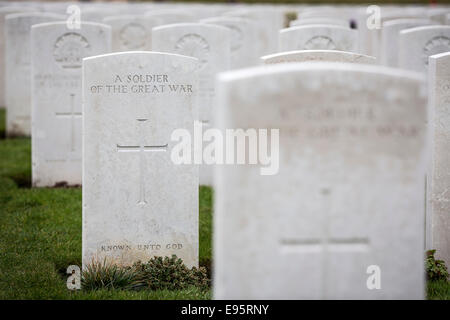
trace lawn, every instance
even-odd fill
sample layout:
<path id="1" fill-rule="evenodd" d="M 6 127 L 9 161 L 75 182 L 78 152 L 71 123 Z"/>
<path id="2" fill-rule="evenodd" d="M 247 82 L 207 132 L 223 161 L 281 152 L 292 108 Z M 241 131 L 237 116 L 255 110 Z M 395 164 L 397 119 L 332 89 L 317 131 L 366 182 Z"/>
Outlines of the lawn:
<path id="1" fill-rule="evenodd" d="M 4 139 L 4 110 L 0 110 L 0 299 L 211 299 L 211 293 L 194 288 L 181 291 L 142 291 L 138 292 L 114 290 L 86 291 L 71 292 L 66 287 L 66 268 L 70 265 L 81 265 L 81 188 L 39 188 L 31 189 L 31 144 L 29 139 Z M 200 264 L 210 269 L 211 258 L 212 212 L 212 189 L 207 187 L 200 187 L 199 231 L 200 235 Z M 450 299 L 450 282 L 433 282 L 428 284 L 428 299 Z"/>

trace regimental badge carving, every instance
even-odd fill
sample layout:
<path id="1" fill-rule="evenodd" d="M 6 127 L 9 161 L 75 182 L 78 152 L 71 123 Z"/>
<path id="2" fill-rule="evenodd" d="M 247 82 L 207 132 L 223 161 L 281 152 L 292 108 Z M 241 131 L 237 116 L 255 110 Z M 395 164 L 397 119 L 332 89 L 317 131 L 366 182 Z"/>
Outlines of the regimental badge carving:
<path id="1" fill-rule="evenodd" d="M 332 39 L 326 36 L 315 36 L 311 38 L 310 38 L 305 44 L 303 48 L 298 48 L 301 50 L 336 50 L 336 46 Z"/>
<path id="2" fill-rule="evenodd" d="M 91 47 L 86 38 L 79 34 L 74 32 L 70 32 L 63 35 L 59 37 L 56 41 L 54 45 L 53 55 L 55 60 L 58 65 L 65 69 L 76 69 L 81 68 L 82 64 L 82 59 L 90 54 Z"/>
<path id="3" fill-rule="evenodd" d="M 147 40 L 147 32 L 144 26 L 133 22 L 126 25 L 120 30 L 119 35 L 120 42 L 122 47 L 127 49 L 134 50 L 145 49 Z"/>
<path id="4" fill-rule="evenodd" d="M 199 35 L 195 34 L 187 34 L 178 40 L 175 45 L 175 49 L 178 53 L 194 57 L 198 59 L 200 64 L 199 69 L 203 69 L 208 62 L 210 51 L 210 47 L 208 43 L 204 38 Z"/>
<path id="5" fill-rule="evenodd" d="M 227 29 L 228 27 L 231 31 L 231 52 L 234 52 L 240 49 L 242 45 L 243 39 L 243 32 L 237 27 L 233 25 L 227 25 Z"/>
<path id="6" fill-rule="evenodd" d="M 423 49 L 423 60 L 426 66 L 427 64 L 428 66 L 428 58 L 429 56 L 445 52 L 450 51 L 450 39 L 444 36 L 438 36 L 433 38 L 427 42 Z"/>

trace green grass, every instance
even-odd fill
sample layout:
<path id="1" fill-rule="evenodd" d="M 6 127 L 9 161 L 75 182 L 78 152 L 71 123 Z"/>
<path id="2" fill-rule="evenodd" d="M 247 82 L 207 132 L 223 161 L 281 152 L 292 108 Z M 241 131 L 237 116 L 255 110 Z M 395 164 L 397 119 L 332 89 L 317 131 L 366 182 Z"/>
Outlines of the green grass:
<path id="1" fill-rule="evenodd" d="M 0 139 L 0 299 L 210 299 L 210 292 L 202 292 L 195 288 L 179 291 L 154 291 L 134 292 L 117 290 L 113 291 L 104 290 L 91 292 L 71 292 L 66 287 L 66 269 L 70 264 L 81 265 L 81 211 L 81 188 L 29 188 L 31 184 L 31 144 L 29 139 Z M 200 187 L 200 264 L 209 266 L 211 259 L 211 249 L 212 193 L 209 187 Z M 4 123 L 4 110 L 0 110 L 0 132 Z"/>
<path id="2" fill-rule="evenodd" d="M 427 284 L 427 299 L 432 300 L 450 300 L 450 281 L 446 281 L 443 280 L 439 281 L 429 281 Z"/>
<path id="3" fill-rule="evenodd" d="M 136 292 L 116 290 L 108 290 L 71 292 L 66 287 L 66 268 L 73 264 L 81 266 L 81 188 L 30 188 L 31 172 L 31 145 L 29 139 L 0 139 L 0 299 L 174 299 L 211 299 L 211 292 L 202 292 L 195 288 L 179 291 L 148 291 Z M 212 253 L 211 241 L 212 233 L 212 189 L 208 187 L 200 187 L 199 207 L 200 265 L 210 267 Z M 436 282 L 428 282 L 427 299 L 450 299 L 450 282 Z M 0 121 L 4 121 L 4 110 L 0 110 Z M 5 124 L 0 123 L 0 133 Z"/>

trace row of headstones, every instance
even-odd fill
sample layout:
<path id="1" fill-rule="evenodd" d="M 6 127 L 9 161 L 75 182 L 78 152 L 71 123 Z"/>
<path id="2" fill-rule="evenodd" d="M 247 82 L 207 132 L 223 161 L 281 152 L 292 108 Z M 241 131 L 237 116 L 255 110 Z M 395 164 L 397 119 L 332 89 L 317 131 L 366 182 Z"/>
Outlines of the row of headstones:
<path id="1" fill-rule="evenodd" d="M 317 65 L 315 66 L 276 67 L 255 71 L 244 71 L 222 76 L 219 80 L 218 112 L 213 115 L 218 125 L 228 128 L 280 128 L 280 174 L 271 178 L 254 175 L 253 168 L 228 166 L 218 169 L 215 237 L 216 297 L 347 297 L 421 297 L 423 293 L 422 271 L 423 223 L 419 221 L 420 195 L 425 187 L 417 178 L 423 149 L 424 104 L 417 78 L 398 71 L 384 71 L 367 67 Z M 198 263 L 198 177 L 194 166 L 174 166 L 169 157 L 172 145 L 167 139 L 175 128 L 184 128 L 192 133 L 192 120 L 197 119 L 195 98 L 201 95 L 201 74 L 203 61 L 164 54 L 125 53 L 87 59 L 83 79 L 85 94 L 83 138 L 85 171 L 83 179 L 84 261 L 108 255 L 122 264 L 156 255 L 179 254 L 189 266 Z M 89 48 L 91 56 L 107 51 L 109 27 L 85 23 L 77 32 L 68 32 L 64 23 L 37 25 L 32 30 L 33 66 L 33 102 L 43 106 L 35 110 L 49 110 L 48 114 L 32 115 L 44 123 L 33 135 L 33 162 L 38 139 L 42 139 L 45 152 L 41 158 L 53 167 L 81 159 L 58 157 L 58 142 L 65 147 L 77 137 L 73 123 L 80 97 L 66 89 L 79 90 L 81 82 L 79 73 L 83 49 Z M 438 243 L 448 252 L 448 218 L 445 209 L 445 173 L 445 153 L 434 151 L 436 183 L 428 183 L 436 196 L 430 203 L 435 209 L 433 224 Z M 360 269 L 371 259 L 377 260 L 389 282 L 387 290 L 363 292 L 365 270 Z M 362 62 L 374 60 L 369 57 L 327 51 L 309 55 L 309 59 Z M 445 102 L 438 118 L 434 150 L 445 146 Z M 336 118 L 322 118 L 331 104 L 343 109 Z M 437 102 L 445 98 L 446 82 L 439 78 Z M 195 44 L 205 48 L 205 43 L 195 37 L 181 42 L 187 46 Z M 59 117 L 69 118 L 70 130 L 62 130 L 57 121 Z M 392 105 L 392 114 L 373 116 L 379 108 Z M 349 139 L 361 142 L 362 150 L 354 150 L 347 145 Z M 298 132 L 302 121 L 313 121 L 305 132 Z M 402 277 L 409 262 L 413 266 L 410 277 Z M 319 112 L 312 118 L 308 106 L 319 106 Z M 315 269 L 315 278 L 305 280 L 298 275 L 308 274 Z M 301 203 L 290 193 L 293 186 L 302 199 Z M 166 30 L 161 46 L 172 37 Z M 134 160 L 125 152 L 135 152 L 140 158 Z M 283 218 L 271 217 L 282 208 Z M 305 111 L 295 111 L 299 100 Z M 355 192 L 363 197 L 352 203 Z M 321 84 L 313 87 L 302 81 L 315 82 Z M 277 101 L 277 110 L 272 110 L 269 105 Z M 375 203 L 377 199 L 390 199 L 385 203 Z M 209 51 L 215 42 L 206 42 Z M 270 291 L 270 286 L 276 286 L 280 290 Z M 395 211 L 396 217 L 384 216 Z M 374 97 L 370 104 L 365 96 Z M 225 119 L 235 119 L 230 123 L 224 123 Z M 252 111 L 258 108 L 258 118 Z M 224 269 L 229 262 L 233 268 Z M 317 167 L 310 166 L 317 159 Z"/>
<path id="2" fill-rule="evenodd" d="M 194 56 L 201 60 L 200 108 L 199 117 L 204 123 L 209 123 L 214 95 L 214 75 L 221 71 L 256 64 L 256 52 L 263 52 L 252 43 L 256 30 L 257 21 L 246 18 L 221 17 L 202 20 L 209 24 L 224 24 L 229 32 L 212 25 L 190 24 L 173 25 L 169 28 L 158 28 L 159 40 L 155 38 L 154 50 L 179 53 Z M 55 14 L 43 14 L 26 13 L 9 15 L 6 25 L 6 38 L 7 42 L 6 63 L 8 106 L 7 129 L 8 135 L 30 135 L 31 105 L 38 99 L 31 99 L 30 60 L 29 38 L 31 25 L 40 22 L 63 19 Z M 307 49 L 334 49 L 357 52 L 357 32 L 347 27 L 334 26 L 330 25 L 310 25 L 280 30 L 280 50 L 288 50 L 296 48 Z M 430 27 L 409 30 L 405 35 L 400 57 L 412 69 L 424 70 L 428 54 L 450 50 L 444 43 L 450 27 Z M 63 112 L 55 110 L 55 114 L 69 119 L 71 123 L 69 133 L 60 137 L 66 150 L 70 147 L 72 162 L 79 161 L 81 149 L 75 147 L 80 136 L 76 129 L 75 118 L 80 116 L 80 81 L 73 80 L 78 76 L 71 74 L 69 83 L 56 85 L 68 86 L 71 92 L 58 91 L 66 96 L 55 101 L 70 109 Z M 142 26 L 136 16 L 104 18 L 105 22 L 111 23 L 117 50 L 124 41 L 130 45 L 129 50 L 135 48 L 137 40 L 148 39 L 138 32 Z M 306 55 L 310 60 L 332 60 L 336 53 L 327 52 L 321 53 L 285 53 L 266 56 L 261 59 L 266 63 L 304 60 Z M 189 21 L 189 17 L 173 10 L 164 12 L 151 12 L 156 20 L 146 20 L 151 26 L 183 20 Z M 77 38 L 77 33 L 66 30 L 67 34 L 52 45 L 64 47 L 53 51 L 54 59 L 65 59 L 55 55 L 69 54 L 65 48 L 78 41 L 86 41 L 85 37 Z M 93 51 L 88 42 L 82 44 L 78 56 L 69 58 L 80 60 L 73 66 L 60 65 L 61 69 L 80 69 L 82 56 L 93 55 L 112 50 L 109 46 L 102 46 Z M 59 170 L 55 179 L 44 171 L 45 180 L 36 175 L 35 185 L 51 185 L 60 181 L 67 170 Z M 80 169 L 72 172 L 72 168 L 81 166 L 75 163 L 69 166 L 71 173 L 63 180 L 71 184 L 79 184 L 81 178 Z M 362 55 L 346 55 L 354 60 L 366 61 L 375 59 Z M 202 176 L 202 184 L 212 184 L 212 178 L 205 168 L 206 175 Z M 20 9 L 7 7 L 2 9 L 5 14 Z M 45 159 L 51 163 L 56 162 L 67 162 L 67 159 Z M 42 82 L 42 75 L 34 76 L 32 80 Z M 240 42 L 236 41 L 237 33 L 243 37 Z M 421 45 L 429 50 L 423 55 Z M 35 62 L 42 66 L 42 58 Z M 163 35 L 170 34 L 171 40 Z M 40 121 L 44 126 L 46 121 Z M 46 140 L 49 146 L 53 146 Z"/>
<path id="3" fill-rule="evenodd" d="M 278 31 L 282 27 L 284 10 L 274 11 L 259 9 L 253 11 L 237 10 L 224 13 L 225 17 L 201 19 L 203 23 L 222 25 L 230 31 L 230 50 L 223 49 L 226 41 L 219 41 L 211 48 L 208 43 L 212 39 L 227 38 L 219 28 L 179 25 L 178 32 L 170 30 L 170 34 L 185 33 L 187 37 L 181 38 L 174 44 L 169 41 L 157 42 L 153 50 L 167 50 L 195 56 L 203 61 L 205 66 L 204 75 L 201 80 L 205 85 L 201 100 L 202 110 L 200 116 L 202 121 L 209 121 L 209 111 L 213 94 L 211 75 L 224 70 L 250 66 L 258 64 L 258 57 L 264 54 L 276 52 L 276 43 L 279 37 L 278 51 L 303 50 L 339 50 L 357 53 L 363 51 L 358 38 L 371 38 L 362 32 L 367 28 L 361 28 L 357 31 L 349 28 L 348 24 L 351 19 L 347 11 L 348 19 L 327 18 L 328 12 L 323 10 L 302 12 L 299 17 L 306 25 L 296 26 Z M 29 74 L 26 69 L 30 66 L 29 31 L 32 24 L 65 18 L 51 14 L 21 14 L 12 15 L 10 13 L 31 10 L 30 8 L 6 7 L 0 9 L 0 27 L 5 27 L 7 48 L 0 47 L 0 53 L 5 52 L 7 64 L 0 71 L 0 100 L 4 100 L 3 88 L 9 87 L 6 91 L 10 97 L 6 99 L 6 106 L 10 105 L 7 129 L 9 135 L 30 134 L 30 113 Z M 381 31 L 377 30 L 374 38 L 381 36 L 382 55 L 371 51 L 372 56 L 379 56 L 378 60 L 389 66 L 395 66 L 418 71 L 425 71 L 428 56 L 450 50 L 450 26 L 436 26 L 419 27 L 438 23 L 422 17 L 431 15 L 432 10 L 423 10 L 398 13 L 388 11 L 381 20 L 382 26 Z M 159 25 L 178 22 L 196 21 L 194 16 L 183 13 L 178 9 L 151 11 L 145 15 L 136 15 L 105 17 L 102 21 L 112 26 L 112 51 L 147 50 L 152 49 L 151 41 L 152 28 Z M 19 92 L 15 90 L 18 83 L 25 83 L 23 91 Z M 100 20 L 101 16 L 89 15 L 92 19 Z M 189 32 L 201 37 L 187 36 Z M 111 12 L 107 10 L 101 14 L 105 15 Z M 353 10 L 354 17 L 359 11 Z M 8 81 L 4 86 L 4 76 Z M 6 24 L 4 18 L 9 14 Z M 0 36 L 0 44 L 4 44 Z"/>
<path id="4" fill-rule="evenodd" d="M 214 240 L 214 294 L 216 298 L 356 298 L 361 299 L 424 298 L 424 179 L 427 163 L 427 103 L 426 84 L 421 74 L 365 64 L 322 62 L 302 64 L 279 64 L 221 73 L 217 79 L 218 96 L 214 124 L 223 131 L 233 129 L 255 130 L 260 140 L 260 130 L 278 128 L 280 133 L 269 130 L 268 140 L 279 136 L 279 147 L 272 142 L 269 148 L 279 150 L 279 173 L 269 176 L 261 175 L 259 165 L 223 165 L 215 167 Z M 170 140 L 173 132 L 181 129 L 195 137 L 192 122 L 196 119 L 198 87 L 198 60 L 180 55 L 146 52 L 127 52 L 84 58 L 83 162 L 83 265 L 104 259 L 117 264 L 127 264 L 155 256 L 176 254 L 189 266 L 198 266 L 198 172 L 194 163 L 179 165 L 170 160 L 177 143 Z M 450 53 L 431 57 L 430 88 L 431 105 L 438 116 L 430 122 L 434 139 L 432 191 L 437 195 L 430 204 L 434 210 L 434 240 L 441 253 L 448 253 L 448 188 L 446 147 L 449 142 L 447 91 L 449 80 Z M 151 90 L 144 93 L 132 90 L 137 83 L 148 85 Z M 381 282 L 371 282 L 372 271 Z"/>

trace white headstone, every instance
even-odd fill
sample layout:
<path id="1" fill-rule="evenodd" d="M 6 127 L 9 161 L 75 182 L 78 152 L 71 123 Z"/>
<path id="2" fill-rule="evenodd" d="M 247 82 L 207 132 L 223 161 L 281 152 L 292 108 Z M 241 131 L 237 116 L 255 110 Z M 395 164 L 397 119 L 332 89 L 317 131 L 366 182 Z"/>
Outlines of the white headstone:
<path id="1" fill-rule="evenodd" d="M 31 28 L 32 87 L 32 182 L 34 187 L 51 186 L 64 182 L 70 185 L 81 185 L 81 159 L 82 155 L 81 144 L 81 109 L 82 95 L 81 76 L 82 58 L 111 52 L 111 28 L 107 25 L 82 22 L 79 29 L 68 29 L 66 22 L 55 22 L 35 25 Z"/>
<path id="2" fill-rule="evenodd" d="M 255 44 L 257 48 L 259 56 L 275 53 L 277 50 L 277 42 L 279 30 L 284 27 L 284 13 L 280 10 L 275 8 L 259 7 L 253 8 L 244 8 L 231 11 L 224 13 L 224 15 L 252 19 L 257 23 L 258 37 Z"/>
<path id="3" fill-rule="evenodd" d="M 330 62 L 344 62 L 353 63 L 374 64 L 376 60 L 375 57 L 365 55 L 351 52 L 332 50 L 300 50 L 298 51 L 289 51 L 261 57 L 262 62 L 265 64 L 273 64 L 291 62 L 323 61 Z"/>
<path id="4" fill-rule="evenodd" d="M 106 24 L 110 25 L 112 29 L 112 49 L 114 52 L 125 51 L 134 51 L 151 50 L 151 34 L 153 26 L 154 27 L 158 25 L 142 15 L 123 15 L 119 16 L 106 17 L 103 21 Z"/>
<path id="5" fill-rule="evenodd" d="M 257 23 L 249 19 L 234 17 L 225 17 L 208 18 L 200 21 L 201 23 L 214 24 L 226 27 L 230 30 L 231 41 L 230 64 L 230 69 L 234 69 L 252 66 L 258 63 L 257 47 L 255 45 L 255 41 L 257 41 Z"/>
<path id="6" fill-rule="evenodd" d="M 425 26 L 421 27 L 412 28 L 400 31 L 400 37 L 398 56 L 398 67 L 421 72 L 426 72 L 428 65 L 428 56 L 450 51 L 450 26 Z"/>
<path id="7" fill-rule="evenodd" d="M 386 22 L 391 20 L 406 19 L 425 19 L 424 10 L 407 10 L 407 8 L 402 9 L 386 10 L 380 10 L 381 15 L 379 21 L 379 27 L 373 27 L 370 34 L 372 50 L 372 55 L 380 59 L 381 53 L 381 35 L 383 26 Z"/>
<path id="8" fill-rule="evenodd" d="M 5 27 L 5 16 L 12 13 L 18 13 L 22 12 L 33 11 L 33 9 L 26 7 L 5 6 L 0 8 L 0 30 L 3 30 L 0 33 L 0 107 L 5 107 L 5 84 L 4 80 L 5 76 L 5 31 L 4 33 Z"/>
<path id="9" fill-rule="evenodd" d="M 198 168 L 194 165 L 178 165 L 171 161 L 171 153 L 175 143 L 171 141 L 171 135 L 175 129 L 184 129 L 193 135 L 193 124 L 196 117 L 197 73 L 198 63 L 196 59 L 178 55 L 139 51 L 110 54 L 83 59 L 83 267 L 93 261 L 107 261 L 124 265 L 128 265 L 139 260 L 146 261 L 154 256 L 169 256 L 176 254 L 189 267 L 198 266 Z"/>
<path id="10" fill-rule="evenodd" d="M 430 166 L 428 174 L 428 201 L 427 224 L 427 249 L 436 249 L 436 258 L 444 260 L 447 266 L 450 266 L 450 196 L 449 192 L 450 188 L 450 116 L 450 52 L 430 56 L 429 61 L 429 102 L 431 118 L 430 118 L 431 148 L 431 157 Z"/>
<path id="11" fill-rule="evenodd" d="M 215 92 L 215 78 L 216 74 L 229 69 L 230 61 L 231 33 L 228 28 L 216 25 L 199 23 L 185 23 L 181 24 L 175 24 L 157 27 L 153 29 L 152 36 L 152 51 L 169 52 L 194 57 L 199 60 L 198 72 L 199 80 L 199 87 L 198 98 L 199 108 L 198 119 L 206 126 L 211 125 Z M 213 185 L 213 179 L 211 166 L 203 166 L 200 170 L 200 183 L 204 185 Z"/>
<path id="12" fill-rule="evenodd" d="M 383 23 L 381 31 L 381 45 L 380 60 L 381 64 L 388 66 L 394 67 L 398 66 L 399 35 L 399 32 L 405 29 L 421 26 L 425 26 L 433 23 L 429 20 L 425 19 L 396 19 L 392 20 L 389 20 Z"/>
<path id="13" fill-rule="evenodd" d="M 214 299 L 422 299 L 424 295 L 424 200 L 426 95 L 424 79 L 417 74 L 378 66 L 321 62 L 323 63 L 281 64 L 225 73 L 218 78 L 217 124 L 219 128 L 266 129 L 279 129 L 279 171 L 272 175 L 261 175 L 260 167 L 252 165 L 222 165 L 216 169 L 214 232 Z M 278 140 L 271 132 L 268 138 L 271 151 Z M 375 290 L 379 278 L 382 289 Z M 272 165 L 275 157 L 272 150 Z"/>
<path id="14" fill-rule="evenodd" d="M 311 25 L 307 26 L 300 26 L 287 28 L 280 31 L 279 51 L 304 50 L 335 50 L 357 52 L 358 48 L 357 31 L 344 27 L 328 25 Z"/>
<path id="15" fill-rule="evenodd" d="M 6 71 L 5 76 L 5 92 L 7 112 L 7 124 L 6 128 L 8 136 L 29 136 L 31 132 L 31 71 L 30 38 L 31 26 L 35 24 L 60 20 L 64 20 L 65 16 L 49 13 L 14 13 L 6 16 L 5 25 L 5 53 L 6 51 L 5 67 Z"/>

